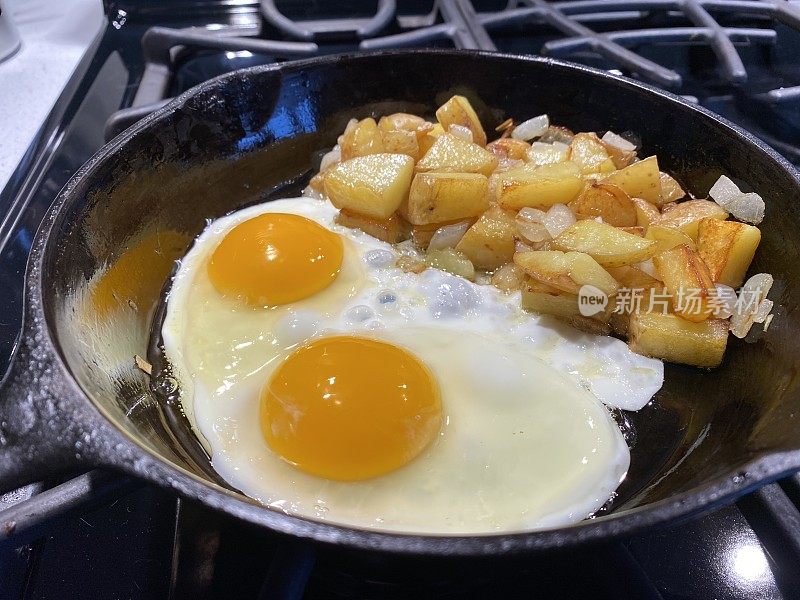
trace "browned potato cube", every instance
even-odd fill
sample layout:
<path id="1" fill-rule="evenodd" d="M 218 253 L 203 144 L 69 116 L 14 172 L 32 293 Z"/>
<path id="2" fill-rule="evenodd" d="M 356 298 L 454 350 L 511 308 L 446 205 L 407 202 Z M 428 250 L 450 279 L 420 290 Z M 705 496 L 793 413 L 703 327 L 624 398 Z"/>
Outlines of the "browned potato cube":
<path id="1" fill-rule="evenodd" d="M 687 235 L 678 229 L 661 225 L 654 221 L 647 229 L 645 233 L 645 238 L 657 241 L 657 246 L 653 254 L 658 254 L 662 252 L 681 245 L 686 245 L 695 251 L 696 247 L 694 241 Z"/>
<path id="2" fill-rule="evenodd" d="M 676 363 L 706 368 L 716 367 L 722 362 L 728 338 L 728 321 L 720 319 L 710 319 L 700 322 L 691 322 L 670 314 L 663 314 L 655 313 L 636 313 L 631 315 L 628 328 L 629 346 L 636 353 Z"/>
<path id="3" fill-rule="evenodd" d="M 438 138 L 445 133 L 443 128 L 438 122 L 430 127 L 424 126 L 417 130 L 418 145 L 420 152 L 420 156 L 423 156 L 433 145 Z"/>
<path id="4" fill-rule="evenodd" d="M 515 249 L 515 241 L 516 227 L 513 213 L 497 206 L 490 208 L 470 227 L 456 246 L 456 250 L 460 251 L 468 257 L 475 267 L 488 270 L 492 270 L 512 261 Z"/>
<path id="5" fill-rule="evenodd" d="M 655 221 L 660 218 L 661 214 L 656 206 L 645 200 L 640 198 L 631 198 L 631 200 L 634 205 L 636 212 L 637 220 L 636 225 L 646 227 Z"/>
<path id="6" fill-rule="evenodd" d="M 494 195 L 500 205 L 505 208 L 517 210 L 526 206 L 546 210 L 555 204 L 567 204 L 577 197 L 584 185 L 579 167 L 570 161 L 534 167 L 527 165 L 510 170 L 497 176 Z"/>
<path id="7" fill-rule="evenodd" d="M 588 254 L 577 252 L 545 251 L 527 251 L 515 253 L 514 262 L 522 268 L 528 275 L 541 282 L 572 294 L 578 294 L 582 286 L 591 285 L 597 288 L 610 297 L 617 293 L 618 285 L 615 279 L 607 272 Z"/>
<path id="8" fill-rule="evenodd" d="M 374 119 L 368 118 L 360 121 L 352 127 L 348 126 L 340 142 L 342 162 L 352 158 L 385 152 L 383 142 L 383 138 L 381 132 Z"/>
<path id="9" fill-rule="evenodd" d="M 424 225 L 456 221 L 480 215 L 489 207 L 488 198 L 488 179 L 481 174 L 463 173 L 418 173 L 413 179 L 407 201 L 403 203 L 400 209 L 404 218 L 414 225 Z"/>
<path id="10" fill-rule="evenodd" d="M 446 132 L 451 125 L 460 125 L 466 127 L 472 131 L 474 142 L 483 147 L 487 142 L 486 134 L 477 115 L 468 100 L 464 96 L 456 95 L 451 98 L 436 111 L 436 117 Z"/>
<path id="11" fill-rule="evenodd" d="M 344 209 L 342 209 L 335 219 L 336 223 L 351 228 L 359 229 L 376 238 L 389 243 L 396 243 L 403 240 L 407 232 L 405 225 L 401 218 L 395 214 L 384 220 L 375 219 L 350 212 Z"/>
<path id="12" fill-rule="evenodd" d="M 325 174 L 324 185 L 325 193 L 333 205 L 354 214 L 358 214 L 380 220 L 387 219 L 396 212 L 407 196 L 412 179 L 414 162 L 411 157 L 401 154 L 372 154 L 351 159 L 340 163 L 329 169 Z"/>
<path id="13" fill-rule="evenodd" d="M 567 159 L 578 164 L 584 174 L 595 173 L 610 173 L 616 169 L 613 161 L 606 150 L 606 147 L 594 133 L 577 133 L 572 140 L 567 155 Z"/>
<path id="14" fill-rule="evenodd" d="M 415 132 L 403 130 L 392 130 L 383 132 L 383 139 L 384 151 L 388 153 L 400 154 L 404 154 L 412 157 L 415 161 L 419 159 L 420 155 L 418 140 Z"/>
<path id="15" fill-rule="evenodd" d="M 602 182 L 594 182 L 588 184 L 578 197 L 569 204 L 577 219 L 592 219 L 599 216 L 609 225 L 620 227 L 628 227 L 637 225 L 637 215 L 636 208 L 630 197 L 621 189 L 615 185 Z"/>
<path id="16" fill-rule="evenodd" d="M 679 229 L 694 240 L 697 238 L 697 233 L 700 220 L 706 218 L 713 218 L 721 220 L 727 219 L 728 213 L 716 203 L 708 200 L 690 200 L 675 205 L 666 212 L 654 223 L 660 225 Z"/>
<path id="17" fill-rule="evenodd" d="M 511 138 L 502 138 L 487 144 L 486 149 L 492 153 L 498 158 L 507 158 L 517 160 L 525 160 L 527 157 L 527 153 L 531 146 L 530 144 L 524 141 Z"/>
<path id="18" fill-rule="evenodd" d="M 511 292 L 520 290 L 525 279 L 525 273 L 519 266 L 512 262 L 502 266 L 494 272 L 491 278 L 491 284 L 505 292 Z"/>
<path id="19" fill-rule="evenodd" d="M 645 237 L 645 228 L 641 226 L 631 226 L 629 227 L 621 227 L 620 229 L 628 233 L 636 235 L 640 237 Z"/>
<path id="20" fill-rule="evenodd" d="M 381 117 L 378 122 L 378 126 L 383 132 L 396 131 L 394 130 L 415 132 L 427 122 L 423 118 L 412 114 L 399 112 Z"/>
<path id="21" fill-rule="evenodd" d="M 415 169 L 419 172 L 444 172 L 467 173 L 478 173 L 489 176 L 499 163 L 497 157 L 492 153 L 476 144 L 444 132 L 434 143 L 417 164 Z"/>
<path id="22" fill-rule="evenodd" d="M 620 287 L 636 290 L 659 289 L 663 287 L 663 283 L 645 272 L 635 267 L 626 265 L 618 267 L 607 267 L 606 269 L 615 279 L 620 285 Z"/>
<path id="23" fill-rule="evenodd" d="M 705 321 L 714 311 L 714 307 L 710 299 L 714 297 L 716 292 L 712 278 L 705 264 L 698 254 L 686 245 L 682 245 L 663 252 L 653 257 L 653 261 L 657 271 L 667 289 L 675 300 L 675 313 L 684 319 L 695 322 Z"/>
<path id="24" fill-rule="evenodd" d="M 603 266 L 612 267 L 636 263 L 649 259 L 653 253 L 656 243 L 607 224 L 588 219 L 579 221 L 570 226 L 553 240 L 554 248 L 561 250 L 582 252 L 588 254 Z"/>
<path id="25" fill-rule="evenodd" d="M 541 282 L 535 279 L 529 278 L 522 284 L 521 304 L 522 308 L 532 312 L 551 315 L 563 318 L 568 318 L 580 315 L 578 294 L 572 294 Z"/>
<path id="26" fill-rule="evenodd" d="M 660 172 L 660 180 L 662 195 L 662 203 L 674 202 L 680 200 L 686 196 L 685 192 L 677 181 L 668 174 L 664 172 Z"/>
<path id="27" fill-rule="evenodd" d="M 741 285 L 761 239 L 761 233 L 758 228 L 744 223 L 729 221 L 724 221 L 712 218 L 704 218 L 699 221 L 697 241 L 698 253 L 708 267 L 713 281 L 737 288 Z"/>
<path id="28" fill-rule="evenodd" d="M 624 168 L 608 175 L 603 181 L 617 186 L 627 193 L 631 198 L 635 197 L 641 198 L 656 205 L 662 204 L 660 178 L 660 173 L 656 156 L 652 156 L 643 160 L 635 162 Z"/>

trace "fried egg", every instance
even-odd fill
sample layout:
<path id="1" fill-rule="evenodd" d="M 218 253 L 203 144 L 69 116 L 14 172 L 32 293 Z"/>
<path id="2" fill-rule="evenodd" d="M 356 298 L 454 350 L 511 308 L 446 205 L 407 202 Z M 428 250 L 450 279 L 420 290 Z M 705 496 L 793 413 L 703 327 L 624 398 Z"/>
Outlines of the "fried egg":
<path id="1" fill-rule="evenodd" d="M 624 478 L 630 462 L 629 448 L 608 407 L 639 410 L 663 384 L 663 363 L 634 354 L 619 339 L 585 334 L 519 309 L 519 297 L 430 268 L 417 275 L 396 268 L 399 250 L 366 234 L 334 224 L 337 210 L 321 199 L 297 198 L 275 201 L 241 210 L 210 223 L 181 261 L 170 290 L 162 334 L 164 353 L 179 384 L 182 406 L 218 473 L 230 484 L 265 505 L 288 513 L 354 527 L 429 534 L 474 534 L 519 531 L 560 526 L 582 520 L 604 505 Z"/>

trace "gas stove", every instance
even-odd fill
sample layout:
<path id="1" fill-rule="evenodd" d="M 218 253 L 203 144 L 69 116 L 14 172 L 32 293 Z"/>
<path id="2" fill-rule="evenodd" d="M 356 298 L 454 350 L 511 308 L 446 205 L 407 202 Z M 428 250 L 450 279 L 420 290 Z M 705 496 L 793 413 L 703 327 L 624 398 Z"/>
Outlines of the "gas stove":
<path id="1" fill-rule="evenodd" d="M 72 173 L 109 138 L 193 85 L 234 69 L 315 55 L 403 47 L 450 47 L 548 55 L 621 72 L 687 96 L 752 131 L 800 166 L 800 2 L 742 0 L 524 0 L 349 1 L 345 2 L 108 0 L 105 32 L 81 62 L 38 138 L 0 195 L 0 283 L 7 292 L 0 298 L 0 363 L 6 367 L 19 332 L 24 268 L 32 237 L 53 198 Z M 396 598 L 419 597 L 463 598 L 534 595 L 550 598 L 792 598 L 800 596 L 800 475 L 769 485 L 698 520 L 624 540 L 533 558 L 505 558 L 477 563 L 451 560 L 402 559 L 303 545 L 250 527 L 119 475 L 92 470 L 60 481 L 44 481 L 0 497 L 0 598 Z"/>

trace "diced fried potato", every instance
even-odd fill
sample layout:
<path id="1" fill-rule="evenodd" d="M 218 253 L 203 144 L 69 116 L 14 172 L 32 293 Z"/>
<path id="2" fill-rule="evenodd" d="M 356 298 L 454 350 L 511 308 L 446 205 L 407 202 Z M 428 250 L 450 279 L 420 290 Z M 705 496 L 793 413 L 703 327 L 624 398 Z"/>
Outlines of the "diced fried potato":
<path id="1" fill-rule="evenodd" d="M 491 278 L 491 284 L 502 291 L 507 292 L 512 292 L 521 289 L 525 277 L 525 273 L 519 266 L 512 262 L 509 262 L 498 269 L 493 274 Z"/>
<path id="2" fill-rule="evenodd" d="M 662 203 L 661 195 L 660 174 L 657 159 L 654 155 L 643 160 L 633 163 L 626 167 L 607 176 L 603 181 L 618 186 L 628 194 L 631 198 L 635 197 L 640 198 L 657 205 Z"/>
<path id="3" fill-rule="evenodd" d="M 494 195 L 500 205 L 510 209 L 519 209 L 525 207 L 541 208 L 545 210 L 555 204 L 567 204 L 577 197 L 584 185 L 581 176 L 580 168 L 576 164 L 569 162 L 563 162 L 534 168 L 528 165 L 522 166 L 499 175 L 496 181 Z"/>
<path id="4" fill-rule="evenodd" d="M 396 212 L 407 196 L 412 181 L 414 162 L 411 157 L 401 154 L 374 154 L 355 158 L 342 162 L 328 170 L 325 175 L 324 185 L 325 193 L 333 205 L 350 212 L 378 219 L 387 219 Z"/>
<path id="5" fill-rule="evenodd" d="M 386 219 L 382 220 L 367 217 L 342 209 L 335 219 L 337 223 L 346 227 L 359 229 L 376 238 L 389 243 L 396 243 L 404 239 L 407 232 L 405 225 L 401 218 L 395 214 Z"/>
<path id="6" fill-rule="evenodd" d="M 511 261 L 515 250 L 515 242 L 516 226 L 513 213 L 497 206 L 488 209 L 466 232 L 455 248 L 468 257 L 475 267 L 490 270 L 495 269 Z"/>
<path id="7" fill-rule="evenodd" d="M 431 267 L 451 273 L 451 274 L 463 277 L 469 280 L 474 280 L 475 276 L 475 268 L 469 259 L 462 253 L 452 248 L 446 248 L 431 251 L 426 255 L 425 260 Z"/>
<path id="8" fill-rule="evenodd" d="M 617 267 L 607 267 L 606 269 L 610 275 L 612 275 L 622 288 L 627 288 L 633 290 L 637 290 L 658 289 L 663 287 L 663 283 L 639 269 L 635 267 L 626 265 Z"/>
<path id="9" fill-rule="evenodd" d="M 628 227 L 637 225 L 637 217 L 636 208 L 630 197 L 621 189 L 615 185 L 602 182 L 594 182 L 587 185 L 578 197 L 569 204 L 577 219 L 592 219 L 599 216 L 604 222 L 617 227 Z"/>
<path id="10" fill-rule="evenodd" d="M 707 267 L 698 254 L 686 245 L 682 245 L 660 253 L 652 258 L 658 273 L 667 289 L 676 301 L 674 309 L 676 314 L 684 319 L 694 322 L 700 322 L 706 320 L 715 310 L 710 298 L 714 298 L 716 293 L 713 281 Z"/>
<path id="11" fill-rule="evenodd" d="M 568 228 L 553 240 L 553 246 L 558 250 L 582 252 L 588 254 L 600 264 L 604 266 L 612 267 L 636 263 L 646 260 L 651 257 L 656 246 L 655 242 L 621 230 L 610 225 L 589 219 L 578 221 Z"/>
<path id="12" fill-rule="evenodd" d="M 646 227 L 659 218 L 660 218 L 661 214 L 656 206 L 645 200 L 640 198 L 630 198 L 635 207 L 637 218 L 637 225 Z"/>
<path id="13" fill-rule="evenodd" d="M 444 223 L 480 215 L 489 207 L 488 198 L 488 179 L 481 174 L 465 173 L 419 173 L 414 176 L 406 202 L 402 203 L 400 210 L 405 219 L 415 225 L 424 225 L 436 223 Z"/>
<path id="14" fill-rule="evenodd" d="M 728 322 L 720 319 L 710 319 L 697 323 L 688 321 L 671 314 L 649 313 L 637 313 L 630 316 L 628 331 L 630 348 L 636 353 L 672 362 L 707 368 L 717 367 L 722 361 L 728 338 Z"/>
<path id="15" fill-rule="evenodd" d="M 309 187 L 316 192 L 320 194 L 324 194 L 324 187 L 325 173 L 320 172 L 313 176 L 309 182 Z"/>
<path id="16" fill-rule="evenodd" d="M 433 145 L 438 138 L 445 133 L 445 131 L 441 124 L 437 123 L 430 127 L 424 126 L 417 130 L 418 144 L 420 151 L 420 156 L 423 156 Z"/>
<path id="17" fill-rule="evenodd" d="M 415 169 L 419 172 L 444 172 L 467 173 L 478 173 L 489 176 L 499 163 L 497 157 L 489 151 L 475 144 L 448 133 L 444 133 L 436 139 L 434 143 L 417 164 Z"/>
<path id="18" fill-rule="evenodd" d="M 698 225 L 701 219 L 706 218 L 712 218 L 724 220 L 728 217 L 728 213 L 716 203 L 708 200 L 691 200 L 677 204 L 665 213 L 655 222 L 656 224 L 679 229 L 694 240 L 697 238 Z"/>
<path id="19" fill-rule="evenodd" d="M 342 162 L 352 158 L 385 152 L 383 142 L 383 137 L 374 119 L 368 118 L 360 121 L 353 127 L 347 129 L 342 137 L 341 145 L 341 150 Z"/>
<path id="20" fill-rule="evenodd" d="M 625 150 L 614 145 L 606 143 L 602 140 L 601 141 L 617 169 L 622 169 L 633 163 L 637 155 L 636 150 Z"/>
<path id="21" fill-rule="evenodd" d="M 630 226 L 628 227 L 620 227 L 624 231 L 636 235 L 640 237 L 644 237 L 645 233 L 645 228 L 641 226 Z"/>
<path id="22" fill-rule="evenodd" d="M 526 159 L 528 163 L 534 166 L 540 166 L 558 163 L 566 161 L 568 147 L 561 145 L 561 147 L 552 144 L 534 143 L 527 152 Z"/>
<path id="23" fill-rule="evenodd" d="M 418 249 L 423 251 L 427 249 L 435 232 L 444 224 L 436 223 L 435 224 L 419 225 L 409 225 L 411 238 L 415 247 Z"/>
<path id="24" fill-rule="evenodd" d="M 394 130 L 415 132 L 426 122 L 424 118 L 412 114 L 399 112 L 381 117 L 378 122 L 378 126 L 383 132 L 396 131 Z"/>
<path id="25" fill-rule="evenodd" d="M 712 218 L 704 218 L 699 221 L 697 241 L 698 253 L 708 267 L 712 278 L 716 282 L 737 288 L 741 285 L 761 239 L 761 233 L 758 228 L 744 223 L 729 221 L 724 221 Z"/>
<path id="26" fill-rule="evenodd" d="M 661 225 L 654 222 L 647 229 L 645 233 L 646 238 L 656 241 L 658 244 L 653 254 L 657 254 L 680 245 L 688 245 L 692 250 L 696 250 L 695 242 L 687 235 L 678 229 Z"/>
<path id="27" fill-rule="evenodd" d="M 661 213 L 662 215 L 667 213 L 678 206 L 678 203 L 673 201 L 674 202 L 667 202 L 663 203 L 660 207 Z"/>
<path id="28" fill-rule="evenodd" d="M 662 202 L 665 203 L 678 201 L 686 196 L 686 192 L 681 187 L 677 181 L 667 173 L 662 171 L 660 174 L 660 179 L 662 198 Z"/>
<path id="29" fill-rule="evenodd" d="M 472 131 L 474 142 L 483 147 L 487 142 L 486 135 L 478 117 L 467 98 L 459 95 L 456 95 L 451 98 L 436 111 L 436 118 L 446 131 L 452 125 L 460 125 L 468 128 Z"/>
<path id="30" fill-rule="evenodd" d="M 526 310 L 542 314 L 546 314 L 564 318 L 569 318 L 575 316 L 580 316 L 578 295 L 565 292 L 534 279 L 528 278 L 521 287 L 521 307 Z"/>
<path id="31" fill-rule="evenodd" d="M 535 279 L 569 293 L 577 294 L 583 285 L 591 285 L 597 288 L 610 297 L 616 293 L 618 285 L 615 279 L 607 272 L 589 255 L 580 252 L 542 251 L 517 252 L 514 256 L 514 262 L 521 267 L 529 275 Z"/>
<path id="32" fill-rule="evenodd" d="M 567 155 L 567 159 L 578 164 L 584 174 L 595 173 L 610 173 L 616 169 L 613 161 L 606 150 L 605 146 L 594 133 L 578 133 L 572 139 Z"/>
<path id="33" fill-rule="evenodd" d="M 486 150 L 491 151 L 497 158 L 508 158 L 516 160 L 526 160 L 527 154 L 531 147 L 529 143 L 521 140 L 517 140 L 509 137 L 510 138 L 502 138 L 490 143 L 486 146 Z"/>
<path id="34" fill-rule="evenodd" d="M 388 153 L 403 154 L 410 156 L 415 160 L 419 160 L 420 154 L 417 136 L 414 131 L 398 130 L 383 131 L 383 139 L 384 151 Z"/>

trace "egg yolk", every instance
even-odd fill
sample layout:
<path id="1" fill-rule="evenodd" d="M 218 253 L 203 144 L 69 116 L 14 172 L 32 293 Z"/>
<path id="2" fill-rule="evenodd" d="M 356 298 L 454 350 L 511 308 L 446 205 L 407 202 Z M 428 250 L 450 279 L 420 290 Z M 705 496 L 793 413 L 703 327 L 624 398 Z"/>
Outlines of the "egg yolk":
<path id="1" fill-rule="evenodd" d="M 263 433 L 270 447 L 285 460 L 307 473 L 334 480 L 361 480 L 385 474 L 404 465 L 416 457 L 437 434 L 442 423 L 442 411 L 437 383 L 425 365 L 417 358 L 401 348 L 380 341 L 350 336 L 335 336 L 315 340 L 295 351 L 277 368 L 261 393 L 261 422 Z"/>
<path id="2" fill-rule="evenodd" d="M 223 239 L 213 253 L 207 267 L 209 277 L 213 285 L 222 295 L 239 298 L 254 306 L 272 306 L 290 303 L 309 297 L 330 285 L 339 274 L 343 257 L 343 244 L 340 237 L 312 220 L 298 215 L 277 213 L 265 213 L 235 226 Z"/>

